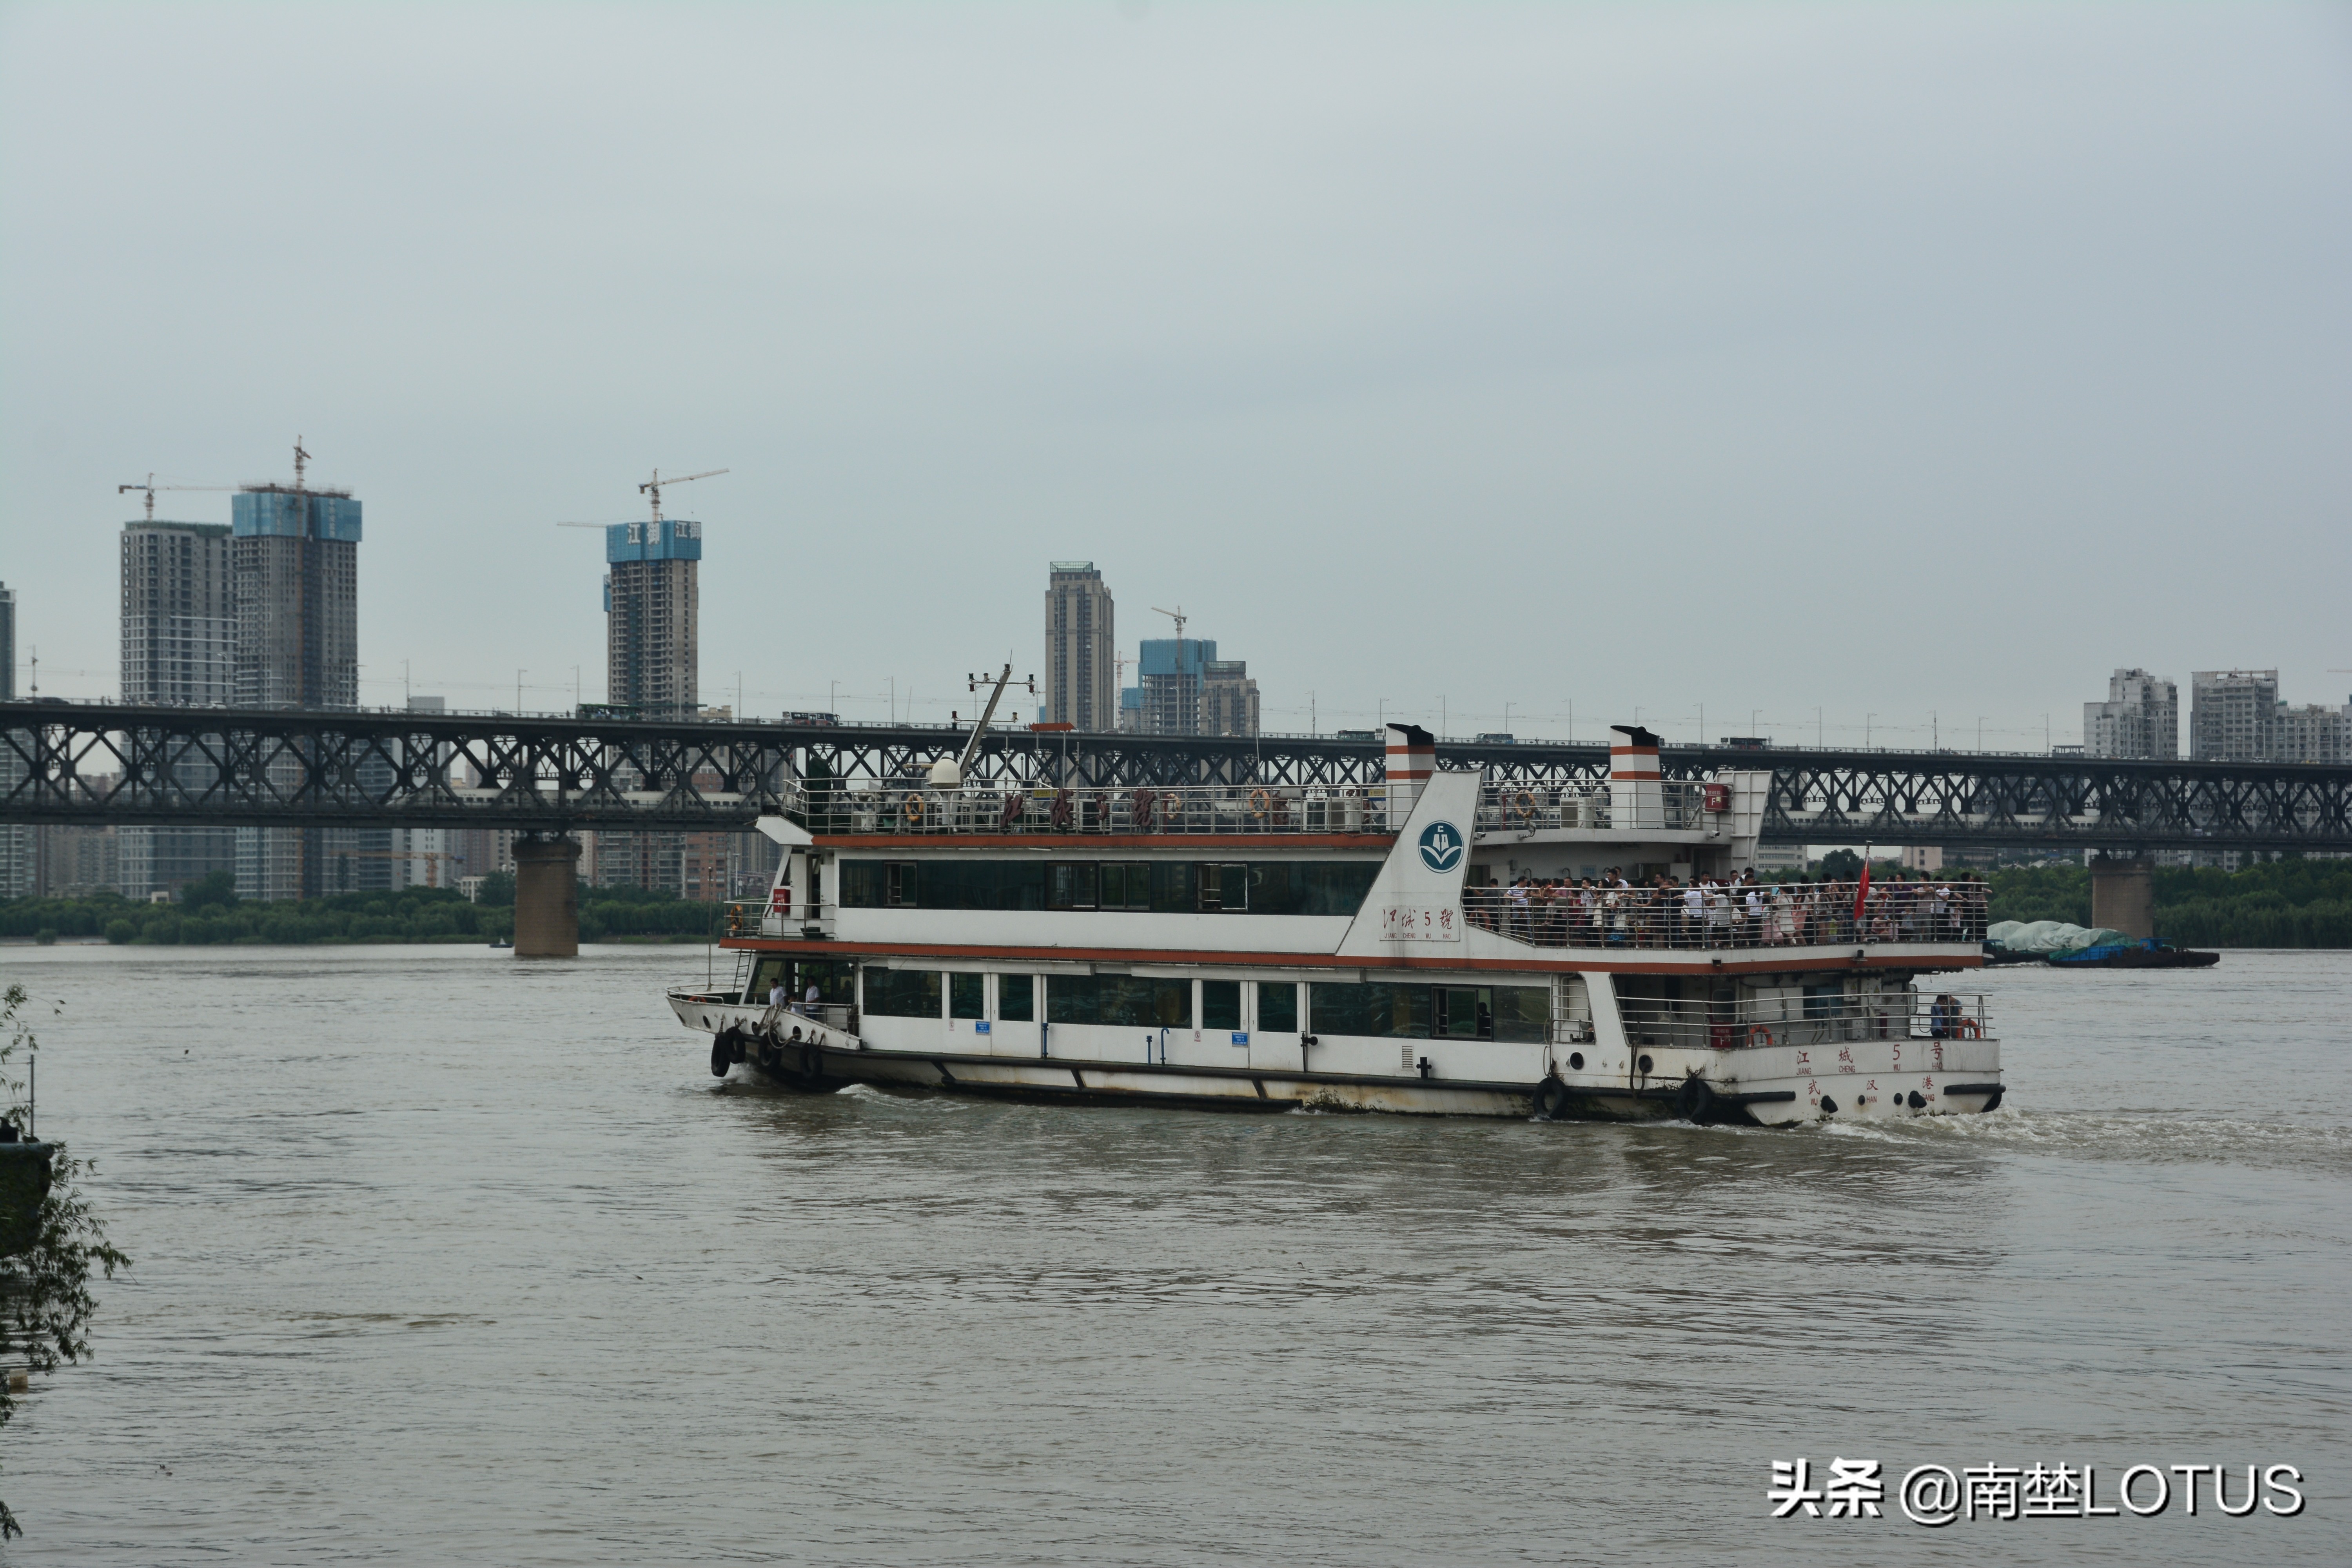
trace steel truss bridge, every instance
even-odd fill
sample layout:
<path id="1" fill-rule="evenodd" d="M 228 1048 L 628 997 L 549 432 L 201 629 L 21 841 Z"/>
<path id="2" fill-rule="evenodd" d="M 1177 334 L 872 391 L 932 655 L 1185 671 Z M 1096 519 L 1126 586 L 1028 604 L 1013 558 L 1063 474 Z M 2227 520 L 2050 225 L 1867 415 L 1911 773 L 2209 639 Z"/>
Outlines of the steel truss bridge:
<path id="1" fill-rule="evenodd" d="M 740 830 L 779 805 L 787 788 L 908 788 L 933 761 L 960 754 L 970 731 L 946 726 L 824 726 L 392 712 L 172 708 L 43 700 L 0 703 L 0 821 L 37 824 L 373 827 L 484 827 L 550 834 L 580 829 Z M 2314 764 L 2137 761 L 1968 752 L 1668 747 L 1660 759 L 1667 778 L 1699 780 L 1724 769 L 1770 770 L 1774 778 L 1762 835 L 1771 842 L 2053 847 L 2133 852 L 2161 848 L 2352 852 L 2352 766 Z M 1384 742 L 1369 739 L 1160 737 L 1009 731 L 984 737 L 966 780 L 972 784 L 1101 791 L 1186 784 L 1340 790 L 1377 787 L 1384 778 Z M 1486 769 L 1496 780 L 1538 790 L 1591 789 L 1607 779 L 1606 746 L 1549 742 L 1440 743 L 1439 767 Z"/>

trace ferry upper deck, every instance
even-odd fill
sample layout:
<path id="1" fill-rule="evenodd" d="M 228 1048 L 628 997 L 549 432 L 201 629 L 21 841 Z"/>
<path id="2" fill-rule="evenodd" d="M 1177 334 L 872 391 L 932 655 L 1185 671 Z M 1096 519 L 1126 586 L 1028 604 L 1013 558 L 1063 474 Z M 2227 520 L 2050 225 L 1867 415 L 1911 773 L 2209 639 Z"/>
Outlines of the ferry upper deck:
<path id="1" fill-rule="evenodd" d="M 1980 963 L 1981 885 L 1908 883 L 1772 885 L 1734 880 L 1752 868 L 1770 774 L 1731 772 L 1700 783 L 1661 779 L 1654 738 L 1636 729 L 1614 750 L 1608 784 L 1588 790 L 1538 788 L 1434 770 L 1427 736 L 1410 731 L 1391 748 L 1386 784 L 1364 788 L 1234 784 L 1123 788 L 939 787 L 921 778 L 883 787 L 804 783 L 762 826 L 787 852 L 770 900 L 731 908 L 727 945 L 860 953 L 1381 970 L 1479 970 L 1755 973 L 1815 968 L 1958 969 Z"/>

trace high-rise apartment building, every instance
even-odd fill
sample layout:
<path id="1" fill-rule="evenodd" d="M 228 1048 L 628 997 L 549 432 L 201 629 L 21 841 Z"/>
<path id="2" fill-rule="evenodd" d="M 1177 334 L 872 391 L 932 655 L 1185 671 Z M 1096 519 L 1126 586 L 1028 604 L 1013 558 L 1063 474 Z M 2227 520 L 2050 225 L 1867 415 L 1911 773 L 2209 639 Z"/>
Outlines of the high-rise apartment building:
<path id="1" fill-rule="evenodd" d="M 227 525 L 149 520 L 126 522 L 119 542 L 121 695 L 124 703 L 195 707 L 226 707 L 235 696 L 236 613 L 232 568 L 232 528 Z M 236 836 L 234 828 L 139 826 L 118 830 L 116 883 L 128 897 L 143 898 L 154 890 L 173 890 L 219 870 L 235 871 Z M 209 766 L 200 756 L 169 764 L 185 786 L 202 788 Z"/>
<path id="2" fill-rule="evenodd" d="M 233 699 L 235 683 L 237 611 L 232 580 L 232 531 L 228 525 L 148 521 L 125 523 L 120 541 L 121 699 L 128 703 L 182 706 L 227 706 Z"/>
<path id="3" fill-rule="evenodd" d="M 2085 703 L 2083 731 L 2084 754 L 2095 757 L 2171 760 L 2179 756 L 2179 702 L 2177 683 L 2155 678 L 2145 669 L 2126 668 L 2113 671 L 2107 701 Z"/>
<path id="4" fill-rule="evenodd" d="M 1143 639 L 1139 646 L 1139 680 L 1142 692 L 1141 733 L 1159 735 L 1186 735 L 1201 733 L 1202 697 L 1208 666 L 1217 660 L 1217 646 L 1213 638 Z"/>
<path id="5" fill-rule="evenodd" d="M 1045 600 L 1045 700 L 1040 716 L 1048 722 L 1067 723 L 1081 731 L 1110 731 L 1117 726 L 1114 606 L 1111 594 L 1092 562 L 1055 562 L 1051 563 Z"/>
<path id="6" fill-rule="evenodd" d="M 2341 764 L 2352 762 L 2352 702 L 2336 709 L 2315 703 L 2293 708 L 2280 702 L 2274 718 L 2273 744 L 2275 761 Z"/>
<path id="7" fill-rule="evenodd" d="M 1214 736 L 1254 736 L 1260 731 L 1260 703 L 1256 680 L 1247 675 L 1245 660 L 1210 660 L 1203 665 L 1199 704 L 1198 733 Z"/>
<path id="8" fill-rule="evenodd" d="M 362 535 L 362 506 L 346 489 L 310 487 L 303 477 L 309 455 L 297 443 L 295 483 L 247 486 L 233 497 L 229 563 L 236 624 L 232 694 L 238 706 L 346 709 L 357 707 L 357 550 Z M 240 897 L 267 900 L 318 897 L 330 892 L 388 886 L 389 837 L 381 830 L 237 828 L 236 883 Z M 299 783 L 303 764 L 290 760 L 272 765 L 271 779 L 290 788 Z"/>
<path id="9" fill-rule="evenodd" d="M 605 530 L 608 569 L 604 586 L 608 636 L 607 702 L 648 717 L 691 717 L 698 709 L 698 569 L 702 545 L 702 525 L 691 520 L 663 520 L 612 525 Z"/>
<path id="10" fill-rule="evenodd" d="M 357 707 L 356 570 L 362 510 L 348 490 L 308 489 L 297 486 L 248 486 L 232 498 L 231 561 L 236 621 L 233 690 L 238 706 L 342 709 Z"/>
<path id="11" fill-rule="evenodd" d="M 2275 732 L 2278 704 L 2278 671 L 2272 669 L 2192 672 L 2190 726 L 2191 757 L 2197 760 L 2238 761 L 2268 761 L 2275 758 Z"/>

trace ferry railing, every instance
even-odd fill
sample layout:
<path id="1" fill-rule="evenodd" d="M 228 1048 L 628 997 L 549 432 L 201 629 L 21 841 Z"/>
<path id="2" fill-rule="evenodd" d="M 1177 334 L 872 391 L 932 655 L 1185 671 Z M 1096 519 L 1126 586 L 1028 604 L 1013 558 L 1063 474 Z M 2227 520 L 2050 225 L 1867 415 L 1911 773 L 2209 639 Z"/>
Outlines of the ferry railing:
<path id="1" fill-rule="evenodd" d="M 1482 788 L 1476 813 L 1476 829 L 1482 833 L 1524 833 L 1552 830 L 1597 829 L 1658 831 L 1704 831 L 1720 818 L 1723 807 L 1708 810 L 1709 790 L 1725 791 L 1727 786 L 1693 783 L 1637 781 L 1615 786 L 1580 787 L 1490 783 Z M 1727 803 L 1727 794 L 1719 794 L 1714 798 Z"/>
<path id="2" fill-rule="evenodd" d="M 1641 1045 L 1722 1049 L 1746 1046 L 1834 1046 L 1861 1041 L 1895 1039 L 1946 1040 L 1979 1037 L 1990 1032 L 1990 1020 L 1983 994 L 1916 991 L 1831 996 L 1749 996 L 1736 1002 L 1621 998 L 1620 1014 L 1629 1041 Z"/>
<path id="3" fill-rule="evenodd" d="M 779 905 L 763 899 L 729 900 L 725 906 L 723 934 L 727 937 L 774 936 L 797 933 L 805 926 L 822 923 L 837 906 L 812 901 Z"/>
<path id="4" fill-rule="evenodd" d="M 911 782 L 899 787 L 793 790 L 787 799 L 814 832 L 838 834 L 938 835 L 1217 835 L 1384 834 L 1390 830 L 1384 789 L 1276 786 L 1147 786 L 1116 789 L 937 789 Z"/>
<path id="5" fill-rule="evenodd" d="M 1695 908 L 1687 887 L 1610 889 L 1545 885 L 1474 886 L 1464 889 L 1464 919 L 1475 927 L 1540 947 L 1710 950 L 1854 944 L 1981 942 L 1987 921 L 1983 884 L 1874 881 L 1857 921 L 1857 883 L 1822 882 L 1702 887 Z"/>

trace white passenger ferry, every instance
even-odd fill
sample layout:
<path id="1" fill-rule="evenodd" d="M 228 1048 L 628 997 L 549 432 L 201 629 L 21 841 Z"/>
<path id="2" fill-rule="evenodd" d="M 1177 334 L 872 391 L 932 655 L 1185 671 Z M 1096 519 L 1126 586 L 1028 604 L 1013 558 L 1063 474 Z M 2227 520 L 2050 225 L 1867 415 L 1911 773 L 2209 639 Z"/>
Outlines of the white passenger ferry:
<path id="1" fill-rule="evenodd" d="M 744 1067 L 792 1089 L 828 1092 L 856 1082 L 982 1095 L 1231 1108 L 1788 1123 L 1987 1111 L 2001 1103 L 1999 1051 L 1979 997 L 1921 984 L 1921 977 L 1980 966 L 1983 912 L 1927 884 L 1747 886 L 1771 775 L 1731 771 L 1701 784 L 1662 780 L 1655 735 L 1621 727 L 1605 787 L 1562 791 L 1437 769 L 1427 732 L 1391 725 L 1385 784 L 1375 787 L 970 788 L 954 761 L 887 790 L 808 780 L 761 829 L 785 849 L 770 900 L 731 910 L 732 985 L 669 994 L 680 1021 L 710 1036 L 713 1073 Z"/>

